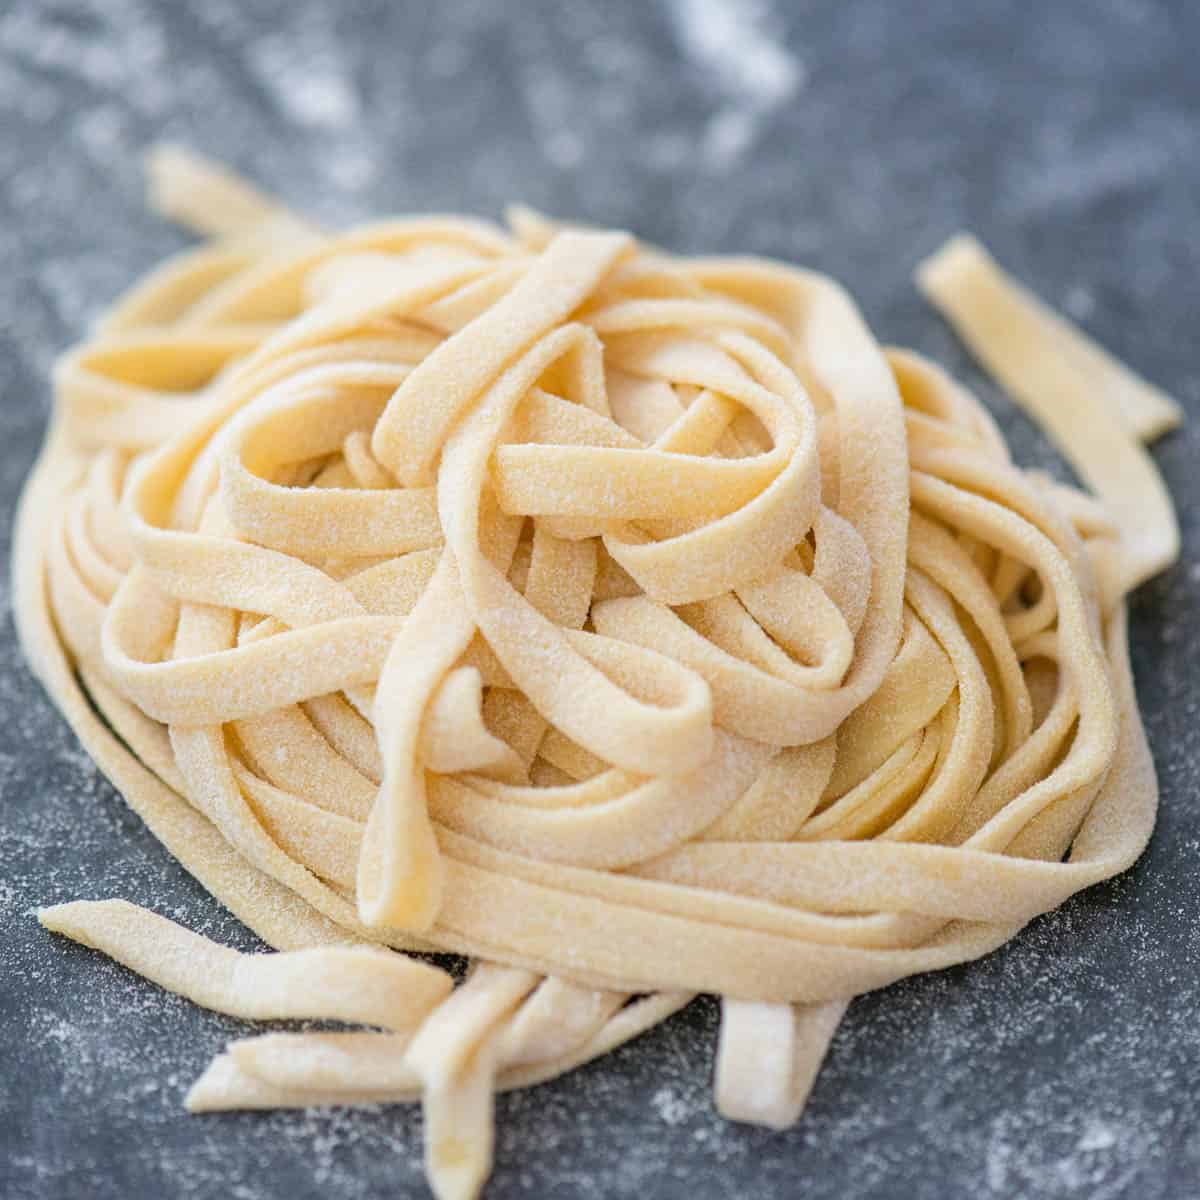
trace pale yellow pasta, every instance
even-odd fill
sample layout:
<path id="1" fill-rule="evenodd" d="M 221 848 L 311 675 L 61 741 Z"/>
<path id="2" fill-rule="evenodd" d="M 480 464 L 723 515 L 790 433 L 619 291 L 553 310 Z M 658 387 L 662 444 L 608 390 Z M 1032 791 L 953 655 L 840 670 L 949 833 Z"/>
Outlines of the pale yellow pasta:
<path id="1" fill-rule="evenodd" d="M 16 548 L 17 616 L 28 658 L 97 762 L 171 852 L 281 955 L 239 956 L 119 901 L 59 905 L 41 920 L 207 1006 L 249 1017 L 327 1017 L 375 1029 L 248 1038 L 217 1058 L 188 1095 L 192 1110 L 424 1100 L 428 1175 L 440 1197 L 474 1196 L 490 1171 L 493 1091 L 548 1079 L 635 1036 L 704 991 L 725 998 L 715 1089 L 725 1116 L 778 1127 L 796 1121 L 848 1000 L 907 975 L 982 956 L 1076 891 L 1129 866 L 1150 836 L 1158 794 L 1127 665 L 1124 592 L 1175 557 L 1179 540 L 1162 481 L 1133 436 L 1158 433 L 1177 416 L 1172 405 L 1018 290 L 971 243 L 959 242 L 922 269 L 922 284 L 1115 509 L 1013 465 L 994 423 L 966 391 L 916 354 L 879 349 L 846 293 L 825 277 L 758 259 L 674 259 L 621 234 L 560 227 L 519 209 L 508 230 L 452 217 L 394 220 L 329 237 L 194 155 L 166 149 L 151 160 L 159 206 L 216 240 L 155 270 L 57 367 L 55 419 L 21 505 Z M 473 960 L 465 983 L 397 951 L 439 948 Z"/>

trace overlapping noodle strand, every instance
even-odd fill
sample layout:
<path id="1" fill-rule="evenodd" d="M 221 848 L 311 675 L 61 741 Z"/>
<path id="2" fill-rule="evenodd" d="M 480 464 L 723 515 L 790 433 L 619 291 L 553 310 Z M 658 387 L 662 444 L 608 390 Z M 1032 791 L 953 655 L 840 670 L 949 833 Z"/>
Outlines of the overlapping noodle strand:
<path id="1" fill-rule="evenodd" d="M 291 954 L 244 961 L 145 912 L 112 901 L 48 909 L 42 920 L 209 1006 L 245 1015 L 331 1016 L 380 1031 L 271 1035 L 234 1044 L 195 1085 L 188 1104 L 203 1109 L 424 1099 L 429 1177 L 440 1196 L 474 1195 L 490 1170 L 492 1091 L 547 1079 L 636 1035 L 704 990 L 725 997 L 716 1097 L 727 1116 L 778 1126 L 796 1120 L 845 1004 L 866 989 L 984 954 L 1072 893 L 1129 865 L 1151 832 L 1157 793 L 1126 662 L 1123 592 L 1174 555 L 1172 516 L 1156 487 L 1139 513 L 1148 540 L 1130 544 L 1131 516 L 1015 466 L 986 411 L 935 366 L 908 352 L 880 350 L 845 293 L 825 277 L 758 260 L 675 260 L 619 234 L 562 228 L 518 210 L 510 232 L 453 217 L 395 220 L 328 237 L 195 157 L 173 150 L 155 158 L 155 192 L 166 209 L 217 236 L 147 277 L 57 369 L 55 420 L 22 504 L 16 554 L 19 628 L 31 663 L 103 770 L 182 863 L 272 946 Z M 1093 380 L 1117 379 L 1120 403 L 1092 409 L 1078 387 L 1064 416 L 1040 377 L 1027 387 L 1067 444 L 1086 420 L 1082 472 L 1101 490 L 1117 456 L 1154 470 L 1129 438 L 1161 430 L 1167 404 L 993 277 L 983 298 L 958 262 L 925 272 L 931 292 L 988 352 L 988 304 L 1015 306 L 1030 339 L 1066 337 Z M 470 957 L 464 984 L 394 951 L 436 948 Z"/>

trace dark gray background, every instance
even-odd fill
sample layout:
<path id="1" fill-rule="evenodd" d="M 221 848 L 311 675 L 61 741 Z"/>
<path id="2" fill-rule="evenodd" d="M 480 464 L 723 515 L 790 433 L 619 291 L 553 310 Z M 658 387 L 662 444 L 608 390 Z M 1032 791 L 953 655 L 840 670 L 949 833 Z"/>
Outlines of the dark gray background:
<path id="1" fill-rule="evenodd" d="M 460 210 L 492 215 L 516 198 L 562 215 L 627 226 L 674 249 L 765 252 L 827 269 L 849 284 L 881 338 L 930 351 L 980 390 L 1026 460 L 1051 465 L 1054 456 L 979 373 L 908 283 L 913 263 L 961 225 L 975 229 L 1010 269 L 1187 405 L 1194 422 L 1158 449 L 1185 528 L 1185 562 L 1134 599 L 1137 682 L 1162 781 L 1163 811 L 1151 850 L 1128 876 L 1079 897 L 982 963 L 905 983 L 852 1005 L 799 1128 L 781 1135 L 722 1124 L 708 1099 L 716 1008 L 703 1002 L 635 1044 L 559 1082 L 501 1100 L 493 1197 L 1172 1197 L 1200 1196 L 1200 885 L 1197 881 L 1200 664 L 1196 507 L 1200 382 L 1200 17 L 1188 2 L 739 4 L 730 0 L 377 3 L 105 0 L 56 4 L 0 3 L 0 509 L 10 512 L 44 426 L 49 363 L 117 291 L 185 239 L 142 209 L 137 157 L 149 140 L 169 136 L 221 156 L 331 224 L 391 211 Z M 35 906 L 74 897 L 127 896 L 243 948 L 255 944 L 144 832 L 79 748 L 20 663 L 8 618 L 0 637 L 0 1195 L 15 1200 L 56 1197 L 332 1200 L 422 1194 L 418 1120 L 411 1110 L 188 1117 L 180 1106 L 186 1087 L 241 1024 L 200 1011 L 36 926 Z"/>

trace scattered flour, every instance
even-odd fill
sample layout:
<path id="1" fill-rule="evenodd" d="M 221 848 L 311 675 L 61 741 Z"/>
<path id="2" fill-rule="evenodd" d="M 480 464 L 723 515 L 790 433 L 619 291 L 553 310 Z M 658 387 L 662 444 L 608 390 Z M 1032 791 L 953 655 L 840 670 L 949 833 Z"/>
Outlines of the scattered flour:
<path id="1" fill-rule="evenodd" d="M 315 39 L 298 47 L 293 37 L 263 37 L 250 47 L 248 61 L 283 113 L 299 125 L 334 132 L 349 129 L 360 114 L 360 103 L 353 79 L 335 52 L 336 42 Z"/>
<path id="2" fill-rule="evenodd" d="M 668 1085 L 658 1089 L 651 1098 L 651 1104 L 659 1118 L 668 1125 L 673 1126 L 679 1125 L 691 1117 L 694 1111 L 692 1107 L 677 1090 Z"/>
<path id="3" fill-rule="evenodd" d="M 1078 1143 L 1078 1150 L 1083 1153 L 1111 1149 L 1117 1142 L 1117 1135 L 1113 1127 L 1099 1120 L 1093 1120 L 1086 1128 Z"/>
<path id="4" fill-rule="evenodd" d="M 170 90 L 164 70 L 167 48 L 161 26 L 143 0 L 83 0 L 73 7 L 74 21 L 59 20 L 50 5 L 14 4 L 0 18 L 0 52 L 28 69 L 61 71 L 99 92 L 123 96 L 127 103 L 151 115 L 162 113 Z"/>
<path id="5" fill-rule="evenodd" d="M 671 0 L 670 10 L 679 41 L 693 64 L 711 77 L 721 101 L 706 129 L 703 151 L 708 164 L 719 169 L 734 165 L 757 140 L 762 123 L 805 84 L 805 72 L 802 63 L 790 54 L 769 21 L 769 12 L 759 0 Z"/>

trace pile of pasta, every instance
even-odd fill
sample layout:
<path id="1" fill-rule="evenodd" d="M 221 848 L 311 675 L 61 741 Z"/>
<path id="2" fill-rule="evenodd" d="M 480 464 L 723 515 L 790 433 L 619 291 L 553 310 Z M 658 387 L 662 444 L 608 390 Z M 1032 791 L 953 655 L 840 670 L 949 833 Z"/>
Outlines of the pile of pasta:
<path id="1" fill-rule="evenodd" d="M 277 952 L 241 955 L 120 900 L 80 901 L 42 910 L 41 921 L 207 1007 L 246 1018 L 322 1018 L 364 1029 L 268 1033 L 234 1042 L 201 1076 L 187 1099 L 192 1110 L 422 1101 L 430 1182 L 440 1197 L 475 1196 L 491 1168 L 493 1093 L 551 1078 L 630 1039 L 704 992 L 722 997 L 715 1102 L 727 1117 L 781 1128 L 796 1121 L 844 1008 L 856 994 L 987 953 L 1072 894 L 1129 866 L 1151 835 L 1158 792 L 1130 680 L 1123 596 L 1178 555 L 1171 503 L 1142 442 L 1178 421 L 1178 409 L 1006 278 L 975 241 L 959 236 L 920 269 L 919 283 L 1012 393 L 1042 422 L 1095 496 L 1016 467 L 985 408 L 929 360 L 878 346 L 846 293 L 824 276 L 759 259 L 675 258 L 620 234 L 560 226 L 518 209 L 506 229 L 462 218 L 402 218 L 327 236 L 220 169 L 180 150 L 161 149 L 150 162 L 156 204 L 210 238 L 139 282 L 58 366 L 53 427 L 22 503 L 16 557 L 19 626 L 30 661 L 102 770 L 179 861 Z M 445 951 L 470 960 L 463 980 L 404 951 Z"/>

